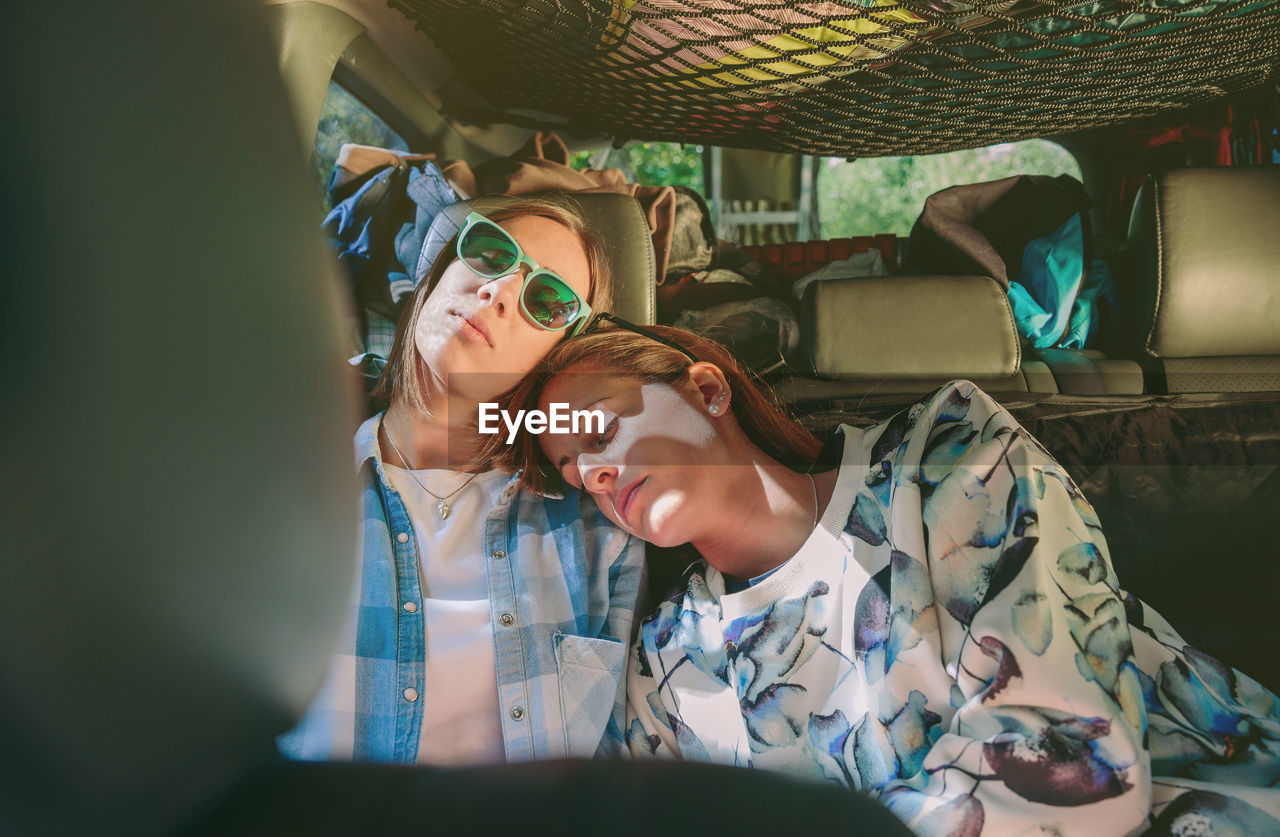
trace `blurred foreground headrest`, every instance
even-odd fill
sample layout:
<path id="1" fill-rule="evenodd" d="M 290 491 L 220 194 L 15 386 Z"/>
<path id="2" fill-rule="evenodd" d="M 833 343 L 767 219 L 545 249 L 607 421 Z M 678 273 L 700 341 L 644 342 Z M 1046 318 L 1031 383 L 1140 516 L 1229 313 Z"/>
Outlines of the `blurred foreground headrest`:
<path id="1" fill-rule="evenodd" d="M 356 503 L 348 432 L 356 409 L 343 372 L 338 288 L 317 231 L 318 208 L 255 0 L 204 0 L 195 2 L 24 4 L 9 11 L 2 72 L 11 121 L 3 133 L 4 275 L 0 307 L 5 362 L 0 540 L 0 813 L 33 826 L 16 832 L 151 832 L 198 806 L 263 753 L 304 708 L 321 676 L 337 634 L 353 572 Z"/>

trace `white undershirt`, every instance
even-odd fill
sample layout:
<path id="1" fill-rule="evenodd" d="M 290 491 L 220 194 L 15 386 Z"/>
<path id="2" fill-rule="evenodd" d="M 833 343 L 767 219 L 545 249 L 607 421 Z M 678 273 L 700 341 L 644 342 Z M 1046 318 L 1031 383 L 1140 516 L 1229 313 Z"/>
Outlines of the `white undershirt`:
<path id="1" fill-rule="evenodd" d="M 441 519 L 437 510 L 438 500 L 423 490 L 413 476 L 438 496 L 446 497 L 466 481 L 466 474 L 442 469 L 407 470 L 385 464 L 388 479 L 401 497 L 411 518 L 418 547 L 424 601 L 420 604 L 425 633 L 425 689 L 421 695 L 423 722 L 417 760 L 419 764 L 456 765 L 502 762 L 505 758 L 501 728 L 488 585 L 481 541 L 485 518 L 511 477 L 496 471 L 482 474 L 448 500 L 451 510 L 447 519 Z"/>

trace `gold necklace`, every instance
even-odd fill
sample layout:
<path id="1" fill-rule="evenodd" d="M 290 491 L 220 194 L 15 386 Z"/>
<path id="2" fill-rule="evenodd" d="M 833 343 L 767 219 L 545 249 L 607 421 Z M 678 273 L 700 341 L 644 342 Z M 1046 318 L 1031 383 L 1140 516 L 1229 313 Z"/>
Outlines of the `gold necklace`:
<path id="1" fill-rule="evenodd" d="M 411 478 L 428 494 L 437 500 L 434 507 L 441 520 L 447 519 L 451 511 L 452 507 L 449 502 L 452 498 L 465 488 L 478 475 L 473 473 L 458 488 L 444 496 L 438 495 L 427 488 L 414 472 L 415 470 L 412 464 L 396 445 L 384 421 L 380 426 L 392 448 L 405 465 Z"/>

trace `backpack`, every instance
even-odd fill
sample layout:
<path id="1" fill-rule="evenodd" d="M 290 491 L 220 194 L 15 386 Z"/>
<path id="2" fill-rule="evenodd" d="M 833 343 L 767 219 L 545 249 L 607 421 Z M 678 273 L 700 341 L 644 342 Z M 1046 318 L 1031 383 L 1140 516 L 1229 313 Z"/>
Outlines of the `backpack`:
<path id="1" fill-rule="evenodd" d="M 1068 175 L 1057 176 L 1020 175 L 999 180 L 952 187 L 930 195 L 910 234 L 906 259 L 908 269 L 918 273 L 991 276 L 1007 290 L 1019 335 L 1035 347 L 1080 348 L 1109 328 L 1116 288 L 1108 263 L 1093 256 L 1093 240 L 1088 211 L 1092 205 L 1081 183 Z"/>

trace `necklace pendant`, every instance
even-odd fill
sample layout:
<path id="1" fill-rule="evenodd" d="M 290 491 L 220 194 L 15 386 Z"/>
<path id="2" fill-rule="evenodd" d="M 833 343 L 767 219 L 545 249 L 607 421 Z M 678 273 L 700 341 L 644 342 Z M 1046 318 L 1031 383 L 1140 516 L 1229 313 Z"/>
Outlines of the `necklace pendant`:
<path id="1" fill-rule="evenodd" d="M 445 499 L 440 499 L 436 506 L 436 510 L 439 516 L 442 520 L 447 519 L 451 511 L 451 507 Z"/>

